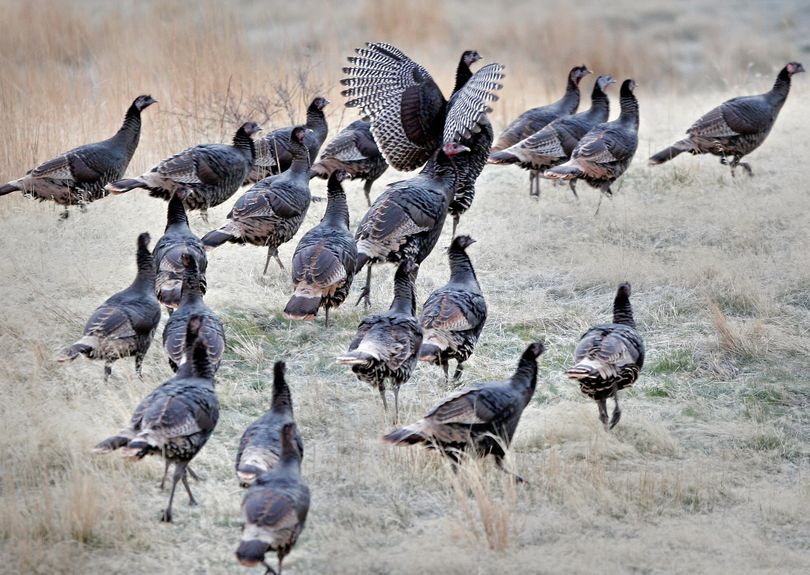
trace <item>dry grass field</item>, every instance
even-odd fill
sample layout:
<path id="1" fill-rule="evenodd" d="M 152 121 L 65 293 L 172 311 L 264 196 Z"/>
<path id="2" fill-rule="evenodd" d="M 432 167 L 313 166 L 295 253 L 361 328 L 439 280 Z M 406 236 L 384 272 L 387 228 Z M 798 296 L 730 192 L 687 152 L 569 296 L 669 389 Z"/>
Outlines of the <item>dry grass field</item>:
<path id="1" fill-rule="evenodd" d="M 490 165 L 479 179 L 477 198 L 459 228 L 479 240 L 470 250 L 489 304 L 489 319 L 463 381 L 506 378 L 528 341 L 545 339 L 537 395 L 522 416 L 510 462 L 531 484 L 517 487 L 488 460 L 453 474 L 447 464 L 421 449 L 393 449 L 378 440 L 390 428 L 377 394 L 333 361 L 347 346 L 364 311 L 348 304 L 333 314 L 335 326 L 285 321 L 280 313 L 292 290 L 289 276 L 273 266 L 263 278 L 264 249 L 227 245 L 209 254 L 208 301 L 227 327 L 228 349 L 217 379 L 222 412 L 218 428 L 194 464 L 207 480 L 191 484 L 202 505 L 191 509 L 179 491 L 173 525 L 157 521 L 167 495 L 157 489 L 163 466 L 157 458 L 130 465 L 115 456 L 93 457 L 90 448 L 124 423 L 140 398 L 171 375 L 158 338 L 147 356 L 142 381 L 135 377 L 131 359 L 116 363 L 109 385 L 102 382 L 102 364 L 81 358 L 66 366 L 53 361 L 59 350 L 76 339 L 92 309 L 135 277 L 135 237 L 143 230 L 161 236 L 167 205 L 140 192 L 103 199 L 59 222 L 57 207 L 7 195 L 0 204 L 0 573 L 243 573 L 233 556 L 239 536 L 241 494 L 232 470 L 237 443 L 245 426 L 268 407 L 273 361 L 285 358 L 306 453 L 302 470 L 314 494 L 307 527 L 284 567 L 291 573 L 810 573 L 810 205 L 805 174 L 810 128 L 810 76 L 796 75 L 792 93 L 767 143 L 750 157 L 756 176 L 732 178 L 716 158 L 683 157 L 654 169 L 645 165 L 648 155 L 672 141 L 702 112 L 734 95 L 765 91 L 787 60 L 810 61 L 810 6 L 799 2 L 582 2 L 361 2 L 356 4 L 301 2 L 2 2 L 5 27 L 0 38 L 0 180 L 7 181 L 60 151 L 113 134 L 134 96 L 150 92 L 160 103 L 144 112 L 142 139 L 129 171 L 139 173 L 170 153 L 199 142 L 228 140 L 240 121 L 254 119 L 269 129 L 303 117 L 305 102 L 318 93 L 329 97 L 330 134 L 357 117 L 343 108 L 338 83 L 345 56 L 365 40 L 389 40 L 425 64 L 443 88 L 450 88 L 458 56 L 467 47 L 507 66 L 506 86 L 492 116 L 497 131 L 524 108 L 557 99 L 568 67 L 584 62 L 596 72 L 637 79 L 642 119 L 637 159 L 593 218 L 598 193 L 581 184 L 578 204 L 566 188 L 544 183 L 540 202 L 529 199 L 525 171 Z M 633 283 L 633 304 L 649 353 L 637 386 L 623 395 L 623 420 L 609 435 L 598 423 L 596 406 L 562 375 L 579 336 L 589 325 L 609 318 L 615 286 L 624 279 Z M 403 421 L 416 419 L 447 391 L 438 367 L 420 365 L 400 396 Z M 448 277 L 448 225 L 437 248 L 421 268 L 417 288 L 420 303 Z M 372 310 L 388 308 L 394 268 L 379 266 Z M 199 235 L 223 221 L 232 201 L 210 211 L 210 227 L 192 215 L 192 227 Z M 365 212 L 360 183 L 347 183 L 353 224 Z M 301 233 L 319 221 L 325 204 L 313 203 Z M 403 175 L 388 171 L 374 192 Z M 279 250 L 289 263 L 297 238 Z M 325 182 L 313 180 L 312 193 L 325 194 Z"/>

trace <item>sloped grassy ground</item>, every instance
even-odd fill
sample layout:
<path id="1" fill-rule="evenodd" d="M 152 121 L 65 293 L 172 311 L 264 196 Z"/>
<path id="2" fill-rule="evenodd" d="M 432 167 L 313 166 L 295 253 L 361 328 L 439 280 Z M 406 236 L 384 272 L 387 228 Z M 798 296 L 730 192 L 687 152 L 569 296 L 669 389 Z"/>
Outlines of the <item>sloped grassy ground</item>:
<path id="1" fill-rule="evenodd" d="M 3 295 L 0 317 L 0 421 L 0 541 L 3 572 L 230 573 L 242 571 L 232 556 L 239 536 L 241 495 L 231 469 L 241 431 L 269 405 L 272 362 L 284 358 L 306 447 L 303 472 L 314 494 L 307 529 L 284 565 L 291 573 L 666 572 L 806 572 L 810 567 L 810 529 L 808 341 L 810 277 L 803 136 L 810 125 L 808 105 L 797 95 L 788 102 L 770 140 L 750 158 L 757 177 L 732 179 L 715 158 L 684 158 L 650 170 L 644 158 L 679 134 L 695 116 L 725 96 L 711 93 L 682 102 L 647 96 L 641 87 L 642 135 L 637 161 L 595 218 L 596 192 L 581 184 L 579 205 L 566 189 L 544 182 L 540 202 L 529 199 L 525 172 L 492 166 L 483 173 L 476 202 L 459 229 L 479 240 L 470 250 L 489 303 L 489 320 L 464 382 L 507 378 L 527 342 L 543 338 L 549 351 L 540 359 L 540 384 L 518 430 L 511 463 L 531 484 L 516 487 L 488 461 L 467 467 L 457 478 L 433 453 L 384 446 L 378 438 L 390 428 L 376 394 L 335 363 L 365 312 L 348 304 L 334 314 L 335 325 L 289 323 L 280 314 L 291 291 L 289 276 L 274 267 L 262 278 L 263 249 L 227 245 L 210 254 L 208 304 L 224 318 L 228 337 L 227 357 L 217 377 L 223 412 L 217 430 L 194 466 L 208 479 L 191 485 L 202 505 L 191 509 L 180 492 L 173 526 L 157 521 L 168 495 L 157 490 L 163 464 L 156 459 L 129 466 L 114 456 L 91 457 L 90 447 L 123 424 L 141 397 L 171 375 L 157 338 L 147 357 L 143 382 L 134 377 L 131 361 L 117 362 L 109 385 L 102 384 L 102 365 L 81 359 L 67 366 L 52 362 L 57 350 L 75 340 L 93 307 L 132 281 L 136 233 L 149 230 L 155 242 L 164 228 L 165 204 L 137 192 L 99 202 L 59 223 L 56 208 L 7 196 L 0 205 L 0 289 Z M 649 351 L 638 386 L 622 395 L 623 420 L 612 434 L 601 430 L 595 406 L 562 376 L 580 334 L 591 324 L 609 318 L 615 286 L 631 280 L 637 318 Z M 422 365 L 401 394 L 402 420 L 415 420 L 446 392 L 439 367 Z M 449 226 L 418 277 L 419 302 L 446 281 Z M 377 267 L 372 312 L 386 309 L 391 297 L 392 267 Z M 347 185 L 355 224 L 365 210 L 360 183 Z M 317 223 L 326 204 L 314 203 L 303 228 Z M 222 222 L 230 206 L 213 209 L 211 227 Z M 289 263 L 295 242 L 281 248 L 281 258 Z M 195 217 L 191 225 L 200 234 L 209 228 Z M 315 180 L 312 191 L 323 195 L 326 184 Z"/>

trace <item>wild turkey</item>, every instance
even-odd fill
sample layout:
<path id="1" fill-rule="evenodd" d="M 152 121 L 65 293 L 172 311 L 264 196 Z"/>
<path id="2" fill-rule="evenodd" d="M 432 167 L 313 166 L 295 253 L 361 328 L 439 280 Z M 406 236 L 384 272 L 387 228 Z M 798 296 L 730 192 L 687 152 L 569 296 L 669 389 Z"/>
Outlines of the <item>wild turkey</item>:
<path id="1" fill-rule="evenodd" d="M 248 177 L 247 183 L 255 183 L 268 176 L 283 173 L 290 167 L 294 160 L 294 155 L 289 143 L 294 126 L 275 130 L 256 141 L 256 159 Z M 304 143 L 307 150 L 310 165 L 314 162 L 328 134 L 328 126 L 323 109 L 330 101 L 322 97 L 316 97 L 310 104 L 307 110 L 305 127 L 307 128 Z"/>
<path id="2" fill-rule="evenodd" d="M 184 270 L 182 259 L 183 254 L 187 254 L 194 259 L 198 270 L 201 293 L 205 294 L 207 286 L 205 274 L 207 267 L 207 259 L 204 247 L 200 239 L 191 232 L 182 200 L 175 194 L 168 203 L 167 223 L 164 234 L 157 243 L 153 253 L 155 261 L 156 273 L 155 293 L 158 299 L 167 309 L 170 315 L 180 304 Z"/>
<path id="3" fill-rule="evenodd" d="M 368 264 L 366 284 L 358 301 L 365 300 L 366 308 L 370 306 L 372 265 L 379 262 L 399 263 L 408 259 L 420 264 L 431 252 L 439 239 L 454 193 L 454 186 L 458 172 L 456 167 L 457 157 L 469 151 L 465 146 L 450 142 L 437 151 L 421 172 L 413 178 L 391 184 L 374 202 L 361 221 L 356 232 L 357 250 L 356 275 Z"/>
<path id="4" fill-rule="evenodd" d="M 393 386 L 395 403 L 395 421 L 398 421 L 398 394 L 400 385 L 407 382 L 417 362 L 417 357 L 422 341 L 422 330 L 415 316 L 416 305 L 414 284 L 419 267 L 410 260 L 404 260 L 398 267 L 394 281 L 394 298 L 388 312 L 384 314 L 368 316 L 359 324 L 357 332 L 346 353 L 336 359 L 339 364 L 352 366 L 352 370 L 359 379 L 370 384 L 379 390 L 386 412 L 385 378 L 391 378 Z"/>
<path id="5" fill-rule="evenodd" d="M 735 176 L 735 169 L 738 165 L 743 167 L 749 176 L 753 175 L 750 165 L 740 160 L 762 144 L 770 132 L 790 90 L 792 75 L 805 71 L 801 63 L 791 61 L 779 73 L 772 89 L 764 94 L 730 99 L 701 117 L 686 131 L 688 137 L 675 143 L 651 157 L 649 161 L 650 165 L 657 165 L 670 160 L 683 152 L 688 152 L 694 155 L 709 153 L 721 157 L 721 163 L 730 167 L 732 176 Z"/>
<path id="6" fill-rule="evenodd" d="M 591 73 L 586 65 L 573 67 L 568 74 L 566 90 L 562 98 L 551 104 L 531 109 L 523 113 L 508 125 L 492 147 L 492 153 L 509 148 L 539 131 L 556 119 L 576 113 L 580 102 L 580 93 L 579 84 L 582 78 Z M 539 174 L 530 171 L 530 195 L 539 195 Z"/>
<path id="7" fill-rule="evenodd" d="M 449 248 L 450 278 L 448 283 L 431 294 L 425 303 L 419 322 L 423 330 L 423 340 L 419 354 L 419 360 L 442 366 L 446 379 L 448 379 L 448 360 L 453 359 L 458 362 L 453 378 L 457 381 L 463 372 L 463 364 L 472 354 L 487 317 L 487 307 L 471 261 L 466 252 L 467 248 L 475 242 L 470 236 L 462 235 L 454 238 Z"/>
<path id="8" fill-rule="evenodd" d="M 188 494 L 191 506 L 197 504 L 188 484 L 187 474 L 196 477 L 188 466 L 210 437 L 217 423 L 219 415 L 219 404 L 214 385 L 214 369 L 209 360 L 209 352 L 206 338 L 200 332 L 201 318 L 192 315 L 188 323 L 186 338 L 189 343 L 186 358 L 176 375 L 149 394 L 135 409 L 128 427 L 98 444 L 94 449 L 95 453 L 102 454 L 121 449 L 124 456 L 132 460 L 139 460 L 149 454 L 160 455 L 165 459 L 165 467 L 161 490 L 165 485 L 169 464 L 174 463 L 173 481 L 168 505 L 162 515 L 162 521 L 171 522 L 173 500 L 177 484 L 181 479 Z"/>
<path id="9" fill-rule="evenodd" d="M 73 360 L 80 354 L 92 359 L 103 359 L 105 363 L 103 381 L 107 382 L 112 371 L 112 363 L 120 358 L 134 356 L 136 373 L 141 378 L 143 359 L 150 346 L 161 315 L 160 304 L 155 296 L 155 269 L 153 257 L 148 248 L 150 237 L 148 233 L 143 233 L 138 236 L 137 245 L 137 273 L 134 281 L 128 288 L 113 295 L 95 310 L 85 326 L 82 337 L 58 356 L 57 360 L 61 362 Z"/>
<path id="10" fill-rule="evenodd" d="M 204 144 L 189 148 L 159 163 L 148 172 L 137 178 L 122 179 L 108 184 L 106 188 L 112 195 L 124 193 L 136 188 L 144 188 L 149 190 L 151 196 L 170 200 L 175 193 L 182 199 L 186 210 L 201 210 L 205 219 L 209 207 L 217 206 L 232 196 L 242 184 L 253 164 L 255 155 L 255 149 L 252 135 L 260 131 L 260 127 L 255 122 L 247 122 L 238 129 L 234 136 L 232 145 L 220 144 Z"/>
<path id="11" fill-rule="evenodd" d="M 0 186 L 0 197 L 15 191 L 20 191 L 41 201 L 50 200 L 66 207 L 61 217 L 68 217 L 67 205 L 84 205 L 105 196 L 105 187 L 109 182 L 119 179 L 124 175 L 138 145 L 141 128 L 141 112 L 149 106 L 158 102 L 148 95 L 141 95 L 136 98 L 127 110 L 123 124 L 116 134 L 107 140 L 78 147 L 47 161 L 30 171 L 23 177 Z"/>
<path id="12" fill-rule="evenodd" d="M 285 378 L 286 365 L 283 361 L 275 362 L 271 408 L 263 415 L 248 426 L 241 438 L 236 459 L 236 473 L 242 487 L 253 485 L 257 478 L 275 467 L 278 463 L 281 456 L 281 430 L 287 423 L 294 423 L 293 407 L 290 390 Z M 302 440 L 295 427 L 294 440 L 302 459 L 304 453 Z"/>
<path id="13" fill-rule="evenodd" d="M 645 353 L 644 343 L 635 325 L 632 308 L 630 301 L 631 287 L 629 283 L 621 283 L 614 300 L 613 323 L 594 326 L 584 334 L 576 348 L 574 358 L 576 365 L 566 371 L 567 378 L 579 381 L 581 392 L 598 402 L 600 420 L 607 430 L 611 429 L 620 421 L 621 413 L 618 401 L 618 391 L 634 384 L 643 365 Z M 609 397 L 613 397 L 615 406 L 609 425 L 606 402 Z"/>
<path id="14" fill-rule="evenodd" d="M 213 249 L 226 242 L 267 246 L 268 250 L 264 273 L 266 273 L 271 257 L 275 257 L 280 267 L 284 269 L 277 250 L 279 246 L 288 241 L 296 234 L 306 216 L 310 203 L 311 197 L 309 189 L 309 157 L 305 143 L 306 128 L 300 126 L 291 131 L 289 149 L 295 158 L 289 169 L 280 175 L 266 178 L 251 188 L 237 200 L 228 216 L 229 221 L 218 229 L 211 231 L 201 239 L 207 250 Z"/>
<path id="15" fill-rule="evenodd" d="M 269 472 L 258 477 L 255 484 L 247 491 L 242 504 L 244 520 L 240 543 L 236 552 L 237 560 L 244 566 L 252 567 L 260 563 L 266 567 L 265 575 L 281 575 L 283 559 L 295 545 L 300 534 L 304 528 L 310 504 L 310 491 L 300 474 L 301 456 L 296 443 L 297 432 L 295 424 L 290 421 L 281 430 L 281 456 L 278 465 Z M 278 571 L 266 564 L 265 556 L 268 551 L 275 551 L 278 558 Z"/>
<path id="16" fill-rule="evenodd" d="M 455 89 L 449 101 L 445 99 L 435 82 L 426 70 L 392 45 L 384 43 L 368 43 L 366 48 L 356 49 L 358 56 L 349 58 L 351 66 L 344 68 L 345 77 L 340 83 L 349 87 L 341 93 L 348 98 L 346 106 L 360 108 L 370 119 L 372 133 L 383 155 L 390 165 L 401 171 L 413 170 L 424 164 L 442 146 L 457 142 L 471 150 L 471 154 L 459 162 L 459 173 L 454 184 L 454 202 L 446 208 L 451 210 L 456 225 L 461 214 L 469 208 L 474 194 L 474 183 L 486 163 L 492 138 L 492 130 L 486 117 L 489 102 L 497 100 L 496 91 L 502 88 L 503 66 L 495 63 L 484 66 L 473 74 L 468 67 L 480 58 L 476 51 L 463 52 L 457 71 Z"/>
<path id="17" fill-rule="evenodd" d="M 320 160 L 311 167 L 310 177 L 328 178 L 337 169 L 345 170 L 352 178 L 365 180 L 364 191 L 368 205 L 371 206 L 370 195 L 372 184 L 387 170 L 388 165 L 377 146 L 371 131 L 369 122 L 362 120 L 356 120 L 340 132 L 327 145 L 321 154 Z"/>
<path id="18" fill-rule="evenodd" d="M 591 129 L 579 142 L 573 152 L 569 161 L 546 171 L 544 176 L 552 179 L 571 180 L 571 189 L 575 192 L 575 181 L 582 178 L 592 187 L 599 188 L 601 192 L 597 213 L 601 204 L 602 194 L 612 197 L 611 184 L 622 175 L 630 164 L 638 145 L 639 110 L 637 100 L 634 94 L 635 82 L 630 78 L 623 82 L 620 92 L 620 115 L 616 120 L 600 124 Z"/>
<path id="19" fill-rule="evenodd" d="M 531 177 L 536 183 L 536 189 L 530 191 L 530 195 L 539 196 L 539 178 L 546 169 L 561 164 L 569 158 L 580 139 L 591 129 L 598 124 L 606 122 L 609 116 L 609 100 L 605 90 L 615 82 L 611 76 L 603 75 L 598 77 L 593 87 L 591 108 L 586 111 L 558 118 L 547 125 L 539 131 L 505 150 L 493 152 L 490 156 L 489 163 L 496 164 L 517 164 L 521 167 L 533 172 Z M 572 187 L 575 197 L 577 191 Z"/>
<path id="20" fill-rule="evenodd" d="M 528 346 L 520 358 L 516 371 L 509 380 L 490 383 L 481 383 L 461 389 L 439 403 L 422 419 L 413 424 L 395 430 L 384 436 L 384 440 L 395 445 L 410 445 L 423 442 L 428 448 L 437 448 L 456 465 L 464 451 L 479 458 L 492 454 L 498 467 L 506 472 L 503 463 L 505 449 L 510 445 L 522 413 L 534 394 L 537 382 L 537 359 L 544 351 L 544 343 L 537 342 Z M 519 482 L 525 481 L 519 475 L 513 474 Z"/>
<path id="21" fill-rule="evenodd" d="M 320 307 L 325 308 L 325 323 L 328 328 L 329 310 L 340 306 L 348 295 L 353 280 L 357 254 L 354 238 L 349 230 L 349 211 L 341 182 L 350 176 L 343 169 L 335 169 L 328 179 L 328 202 L 324 217 L 318 225 L 306 233 L 299 242 L 293 255 L 292 276 L 295 292 L 285 307 L 284 316 L 289 319 L 310 320 L 315 318 Z"/>
<path id="22" fill-rule="evenodd" d="M 201 324 L 200 333 L 206 340 L 210 363 L 214 372 L 218 370 L 221 363 L 225 347 L 225 332 L 221 321 L 215 313 L 204 304 L 199 271 L 195 259 L 188 254 L 182 254 L 181 259 L 184 268 L 184 272 L 180 303 L 177 309 L 169 318 L 164 328 L 163 335 L 163 346 L 168 357 L 169 364 L 173 371 L 178 371 L 178 367 L 184 361 L 189 343 L 186 339 L 187 325 L 191 317 L 196 317 Z"/>

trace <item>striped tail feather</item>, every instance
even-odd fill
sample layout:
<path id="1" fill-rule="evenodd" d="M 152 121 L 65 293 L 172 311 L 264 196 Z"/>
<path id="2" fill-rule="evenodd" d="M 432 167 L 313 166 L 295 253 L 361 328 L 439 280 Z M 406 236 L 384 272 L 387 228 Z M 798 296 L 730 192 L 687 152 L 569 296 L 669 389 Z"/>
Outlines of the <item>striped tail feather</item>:
<path id="1" fill-rule="evenodd" d="M 96 454 L 105 454 L 126 446 L 132 438 L 124 435 L 114 435 L 104 440 L 95 446 L 92 451 Z"/>
<path id="2" fill-rule="evenodd" d="M 568 180 L 584 177 L 585 175 L 580 166 L 573 162 L 575 161 L 571 161 L 545 171 L 543 175 L 544 177 L 549 179 Z"/>
<path id="3" fill-rule="evenodd" d="M 295 320 L 314 320 L 317 315 L 322 299 L 320 295 L 312 294 L 305 294 L 295 293 L 290 299 L 285 308 L 283 313 L 285 318 Z"/>
<path id="4" fill-rule="evenodd" d="M 146 186 L 146 183 L 142 180 L 138 178 L 126 178 L 128 179 L 123 179 L 112 182 L 106 185 L 105 188 L 110 194 L 115 195 L 125 193 L 133 189 Z"/>
<path id="5" fill-rule="evenodd" d="M 232 233 L 225 230 L 229 225 L 227 223 L 225 226 L 207 233 L 201 240 L 204 245 L 206 251 L 209 251 L 227 242 L 233 242 L 239 238 Z"/>
<path id="6" fill-rule="evenodd" d="M 418 357 L 419 361 L 437 363 L 439 359 L 440 355 L 443 350 L 438 345 L 431 343 L 423 343 L 419 351 Z"/>
<path id="7" fill-rule="evenodd" d="M 56 361 L 61 362 L 72 361 L 81 354 L 88 355 L 95 349 L 98 343 L 97 338 L 93 336 L 85 336 L 69 347 L 65 349 L 56 357 Z"/>
<path id="8" fill-rule="evenodd" d="M 19 191 L 21 189 L 13 183 L 7 183 L 0 187 L 0 196 L 6 195 L 15 191 Z"/>
<path id="9" fill-rule="evenodd" d="M 513 164 L 519 162 L 519 158 L 510 152 L 505 150 L 501 151 L 495 151 L 491 153 L 488 159 L 488 164 Z"/>
<path id="10" fill-rule="evenodd" d="M 378 358 L 371 354 L 360 350 L 354 350 L 336 358 L 337 364 L 348 365 L 365 365 L 377 360 Z"/>
<path id="11" fill-rule="evenodd" d="M 688 138 L 677 142 L 652 156 L 648 161 L 649 165 L 658 165 L 671 160 L 683 152 L 694 150 L 694 145 Z"/>
<path id="12" fill-rule="evenodd" d="M 424 435 L 421 428 L 422 426 L 422 421 L 397 429 L 383 436 L 383 441 L 396 445 L 412 445 L 418 443 L 428 442 L 429 438 Z"/>
<path id="13" fill-rule="evenodd" d="M 237 559 L 241 565 L 248 567 L 252 567 L 264 561 L 266 554 L 270 547 L 269 543 L 256 539 L 244 539 L 240 541 L 236 554 Z"/>

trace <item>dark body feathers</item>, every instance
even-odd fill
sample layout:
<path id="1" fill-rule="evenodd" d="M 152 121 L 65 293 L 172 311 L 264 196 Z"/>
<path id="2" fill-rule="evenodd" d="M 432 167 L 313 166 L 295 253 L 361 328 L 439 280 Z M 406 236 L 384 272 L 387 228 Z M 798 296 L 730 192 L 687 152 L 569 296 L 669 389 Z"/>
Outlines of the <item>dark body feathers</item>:
<path id="1" fill-rule="evenodd" d="M 188 464 L 204 446 L 216 426 L 219 415 L 219 403 L 214 387 L 214 370 L 210 364 L 206 341 L 199 333 L 200 322 L 198 318 L 192 317 L 188 324 L 187 338 L 189 342 L 186 359 L 176 375 L 149 394 L 135 409 L 128 427 L 98 444 L 95 448 L 95 453 L 106 453 L 120 448 L 128 458 L 138 460 L 150 454 L 162 456 L 166 462 L 166 473 L 170 463 L 174 464 L 173 482 L 168 505 L 162 516 L 163 521 L 172 522 L 172 505 L 177 483 L 182 480 L 192 505 L 196 503 L 187 481 Z"/>
<path id="2" fill-rule="evenodd" d="M 156 275 L 155 292 L 158 299 L 172 313 L 180 304 L 184 272 L 183 259 L 184 254 L 194 259 L 199 276 L 200 288 L 203 295 L 206 291 L 207 285 L 205 274 L 207 267 L 207 259 L 204 247 L 200 239 L 191 232 L 183 204 L 181 199 L 176 195 L 169 201 L 166 227 L 163 235 L 156 244 L 153 254 L 155 259 Z"/>
<path id="3" fill-rule="evenodd" d="M 521 356 L 516 371 L 509 380 L 491 383 L 477 384 L 457 391 L 438 404 L 422 419 L 415 423 L 396 430 L 383 437 L 385 441 L 397 445 L 407 445 L 422 443 L 431 448 L 436 448 L 456 463 L 463 451 L 481 457 L 492 453 L 498 467 L 502 468 L 505 449 L 509 447 L 523 411 L 535 392 L 537 381 L 537 359 L 544 351 L 543 343 L 539 342 L 530 345 Z"/>
<path id="4" fill-rule="evenodd" d="M 319 224 L 305 234 L 299 242 L 293 255 L 292 278 L 295 291 L 284 310 L 284 315 L 289 319 L 307 320 L 314 319 L 322 306 L 325 310 L 327 326 L 329 309 L 339 307 L 348 295 L 354 277 L 357 253 L 354 239 L 349 229 L 349 215 L 346 197 L 340 182 L 347 177 L 347 173 L 341 169 L 336 169 L 330 176 L 328 183 L 328 201 L 325 215 Z"/>
<path id="5" fill-rule="evenodd" d="M 664 163 L 684 152 L 688 152 L 694 155 L 709 153 L 721 157 L 721 162 L 729 165 L 733 177 L 736 166 L 741 165 L 749 175 L 753 173 L 749 164 L 739 161 L 760 146 L 768 136 L 789 93 L 792 74 L 804 72 L 803 66 L 796 62 L 790 62 L 780 71 L 772 89 L 764 94 L 733 98 L 710 111 L 697 120 L 687 131 L 688 137 L 675 143 L 651 157 L 649 163 L 653 165 Z"/>
<path id="6" fill-rule="evenodd" d="M 184 271 L 180 304 L 165 325 L 163 333 L 163 347 L 167 354 L 170 367 L 176 372 L 185 358 L 189 343 L 186 338 L 188 321 L 194 316 L 200 324 L 199 330 L 200 336 L 205 338 L 211 367 L 215 373 L 220 366 L 225 348 L 225 332 L 222 322 L 214 312 L 204 304 L 199 271 L 196 267 L 196 261 L 188 255 L 182 255 Z"/>
<path id="7" fill-rule="evenodd" d="M 294 422 L 288 422 L 281 429 L 281 453 L 278 464 L 270 471 L 259 476 L 254 484 L 246 493 L 242 503 L 242 509 L 244 521 L 240 543 L 236 552 L 237 560 L 244 566 L 254 566 L 260 563 L 267 567 L 267 573 L 282 573 L 283 559 L 292 549 L 305 526 L 310 504 L 310 490 L 300 475 L 301 456 L 295 439 L 298 433 Z M 278 571 L 273 569 L 264 561 L 267 551 L 275 551 L 278 558 Z"/>
<path id="8" fill-rule="evenodd" d="M 92 359 L 103 359 L 105 363 L 105 382 L 110 376 L 112 362 L 123 357 L 135 356 L 136 373 L 141 376 L 143 358 L 149 349 L 155 331 L 160 320 L 160 305 L 155 295 L 155 267 L 153 257 L 148 248 L 149 234 L 143 233 L 138 236 L 137 261 L 138 271 L 135 280 L 128 288 L 111 296 L 100 307 L 95 310 L 85 326 L 82 338 L 61 353 L 57 360 L 64 361 L 75 359 L 80 353 Z"/>
<path id="9" fill-rule="evenodd" d="M 379 390 L 385 408 L 387 409 L 384 383 L 386 379 L 392 379 L 395 401 L 395 420 L 398 419 L 398 394 L 400 385 L 407 382 L 417 362 L 417 357 L 422 341 L 422 330 L 415 316 L 416 303 L 414 287 L 418 266 L 408 259 L 400 264 L 395 275 L 394 288 L 394 298 L 390 308 L 385 314 L 367 316 L 360 324 L 347 352 L 336 359 L 338 363 L 352 366 L 352 370 L 359 379 L 368 383 Z"/>
<path id="10" fill-rule="evenodd" d="M 365 181 L 364 190 L 368 205 L 371 206 L 370 195 L 372 184 L 387 170 L 388 165 L 378 147 L 371 132 L 370 122 L 362 120 L 356 120 L 336 135 L 325 147 L 318 162 L 313 165 L 310 172 L 311 177 L 327 178 L 337 169 L 345 170 L 353 179 L 360 179 Z"/>
<path id="11" fill-rule="evenodd" d="M 631 291 L 630 284 L 624 283 L 619 286 L 614 302 L 614 312 L 613 323 L 594 326 L 583 335 L 576 349 L 574 359 L 577 364 L 565 372 L 568 377 L 578 381 L 582 392 L 598 402 L 601 422 L 608 428 L 607 410 L 605 400 L 613 396 L 615 403 L 615 408 L 609 425 L 610 429 L 617 424 L 621 416 L 618 400 L 617 392 L 634 384 L 644 363 L 645 350 L 643 341 L 635 326 L 632 309 L 629 298 Z"/>
<path id="12" fill-rule="evenodd" d="M 599 189 L 605 195 L 612 196 L 611 184 L 623 174 L 630 164 L 638 145 L 639 107 L 634 93 L 635 83 L 631 78 L 623 82 L 620 92 L 620 103 L 621 113 L 616 120 L 596 125 L 582 137 L 573 152 L 570 160 L 545 172 L 545 177 L 554 179 L 571 180 L 583 179 L 591 186 Z"/>
<path id="13" fill-rule="evenodd" d="M 269 176 L 280 174 L 288 170 L 295 159 L 295 155 L 290 145 L 290 139 L 294 127 L 290 126 L 272 131 L 255 142 L 256 150 L 256 159 L 247 179 L 247 183 L 255 183 Z M 307 151 L 309 164 L 314 162 L 328 134 L 328 126 L 323 109 L 330 101 L 318 96 L 310 104 L 307 110 L 305 127 L 309 130 L 305 133 L 304 144 Z"/>
<path id="14" fill-rule="evenodd" d="M 143 188 L 149 190 L 151 196 L 158 197 L 168 201 L 175 193 L 182 199 L 186 210 L 203 210 L 221 204 L 233 195 L 242 184 L 254 162 L 255 149 L 252 135 L 261 130 L 254 122 L 247 122 L 238 129 L 234 136 L 232 145 L 220 144 L 204 144 L 189 148 L 159 163 L 148 172 L 137 178 L 129 178 L 113 182 L 106 187 L 113 194 L 124 193 L 136 188 Z"/>
<path id="15" fill-rule="evenodd" d="M 465 249 L 475 241 L 468 236 L 456 236 L 448 251 L 449 255 L 451 275 L 449 282 L 432 293 L 425 302 L 419 322 L 423 330 L 423 340 L 419 355 L 419 360 L 443 366 L 446 379 L 448 376 L 448 361 L 452 359 L 458 361 L 453 379 L 458 379 L 462 372 L 464 363 L 472 354 L 487 317 L 487 307 L 471 261 Z"/>
<path id="16" fill-rule="evenodd" d="M 275 257 L 282 268 L 283 266 L 278 256 L 277 248 L 288 241 L 296 234 L 308 211 L 311 199 L 309 188 L 309 157 L 304 141 L 307 130 L 303 127 L 296 127 L 290 135 L 290 149 L 295 158 L 289 169 L 280 175 L 267 177 L 252 187 L 237 200 L 228 216 L 228 222 L 219 228 L 208 233 L 202 239 L 207 249 L 212 249 L 226 242 L 267 246 L 268 252 L 264 271 L 266 272 L 271 257 Z"/>
<path id="17" fill-rule="evenodd" d="M 289 387 L 285 379 L 286 363 L 279 361 L 274 364 L 274 376 L 271 406 L 267 412 L 250 424 L 241 437 L 236 458 L 236 472 L 241 486 L 246 487 L 254 484 L 257 478 L 272 469 L 281 459 L 281 430 L 287 423 L 294 423 L 292 399 Z M 296 427 L 293 437 L 302 459 L 304 454 L 302 441 Z"/>
<path id="18" fill-rule="evenodd" d="M 107 140 L 78 147 L 47 161 L 28 172 L 26 176 L 8 183 L 0 187 L 0 196 L 18 190 L 40 200 L 51 200 L 64 206 L 90 203 L 106 195 L 105 187 L 109 182 L 119 179 L 124 175 L 138 145 L 141 128 L 141 111 L 157 101 L 150 96 L 142 95 L 135 99 L 127 111 L 122 125 L 116 134 Z"/>

